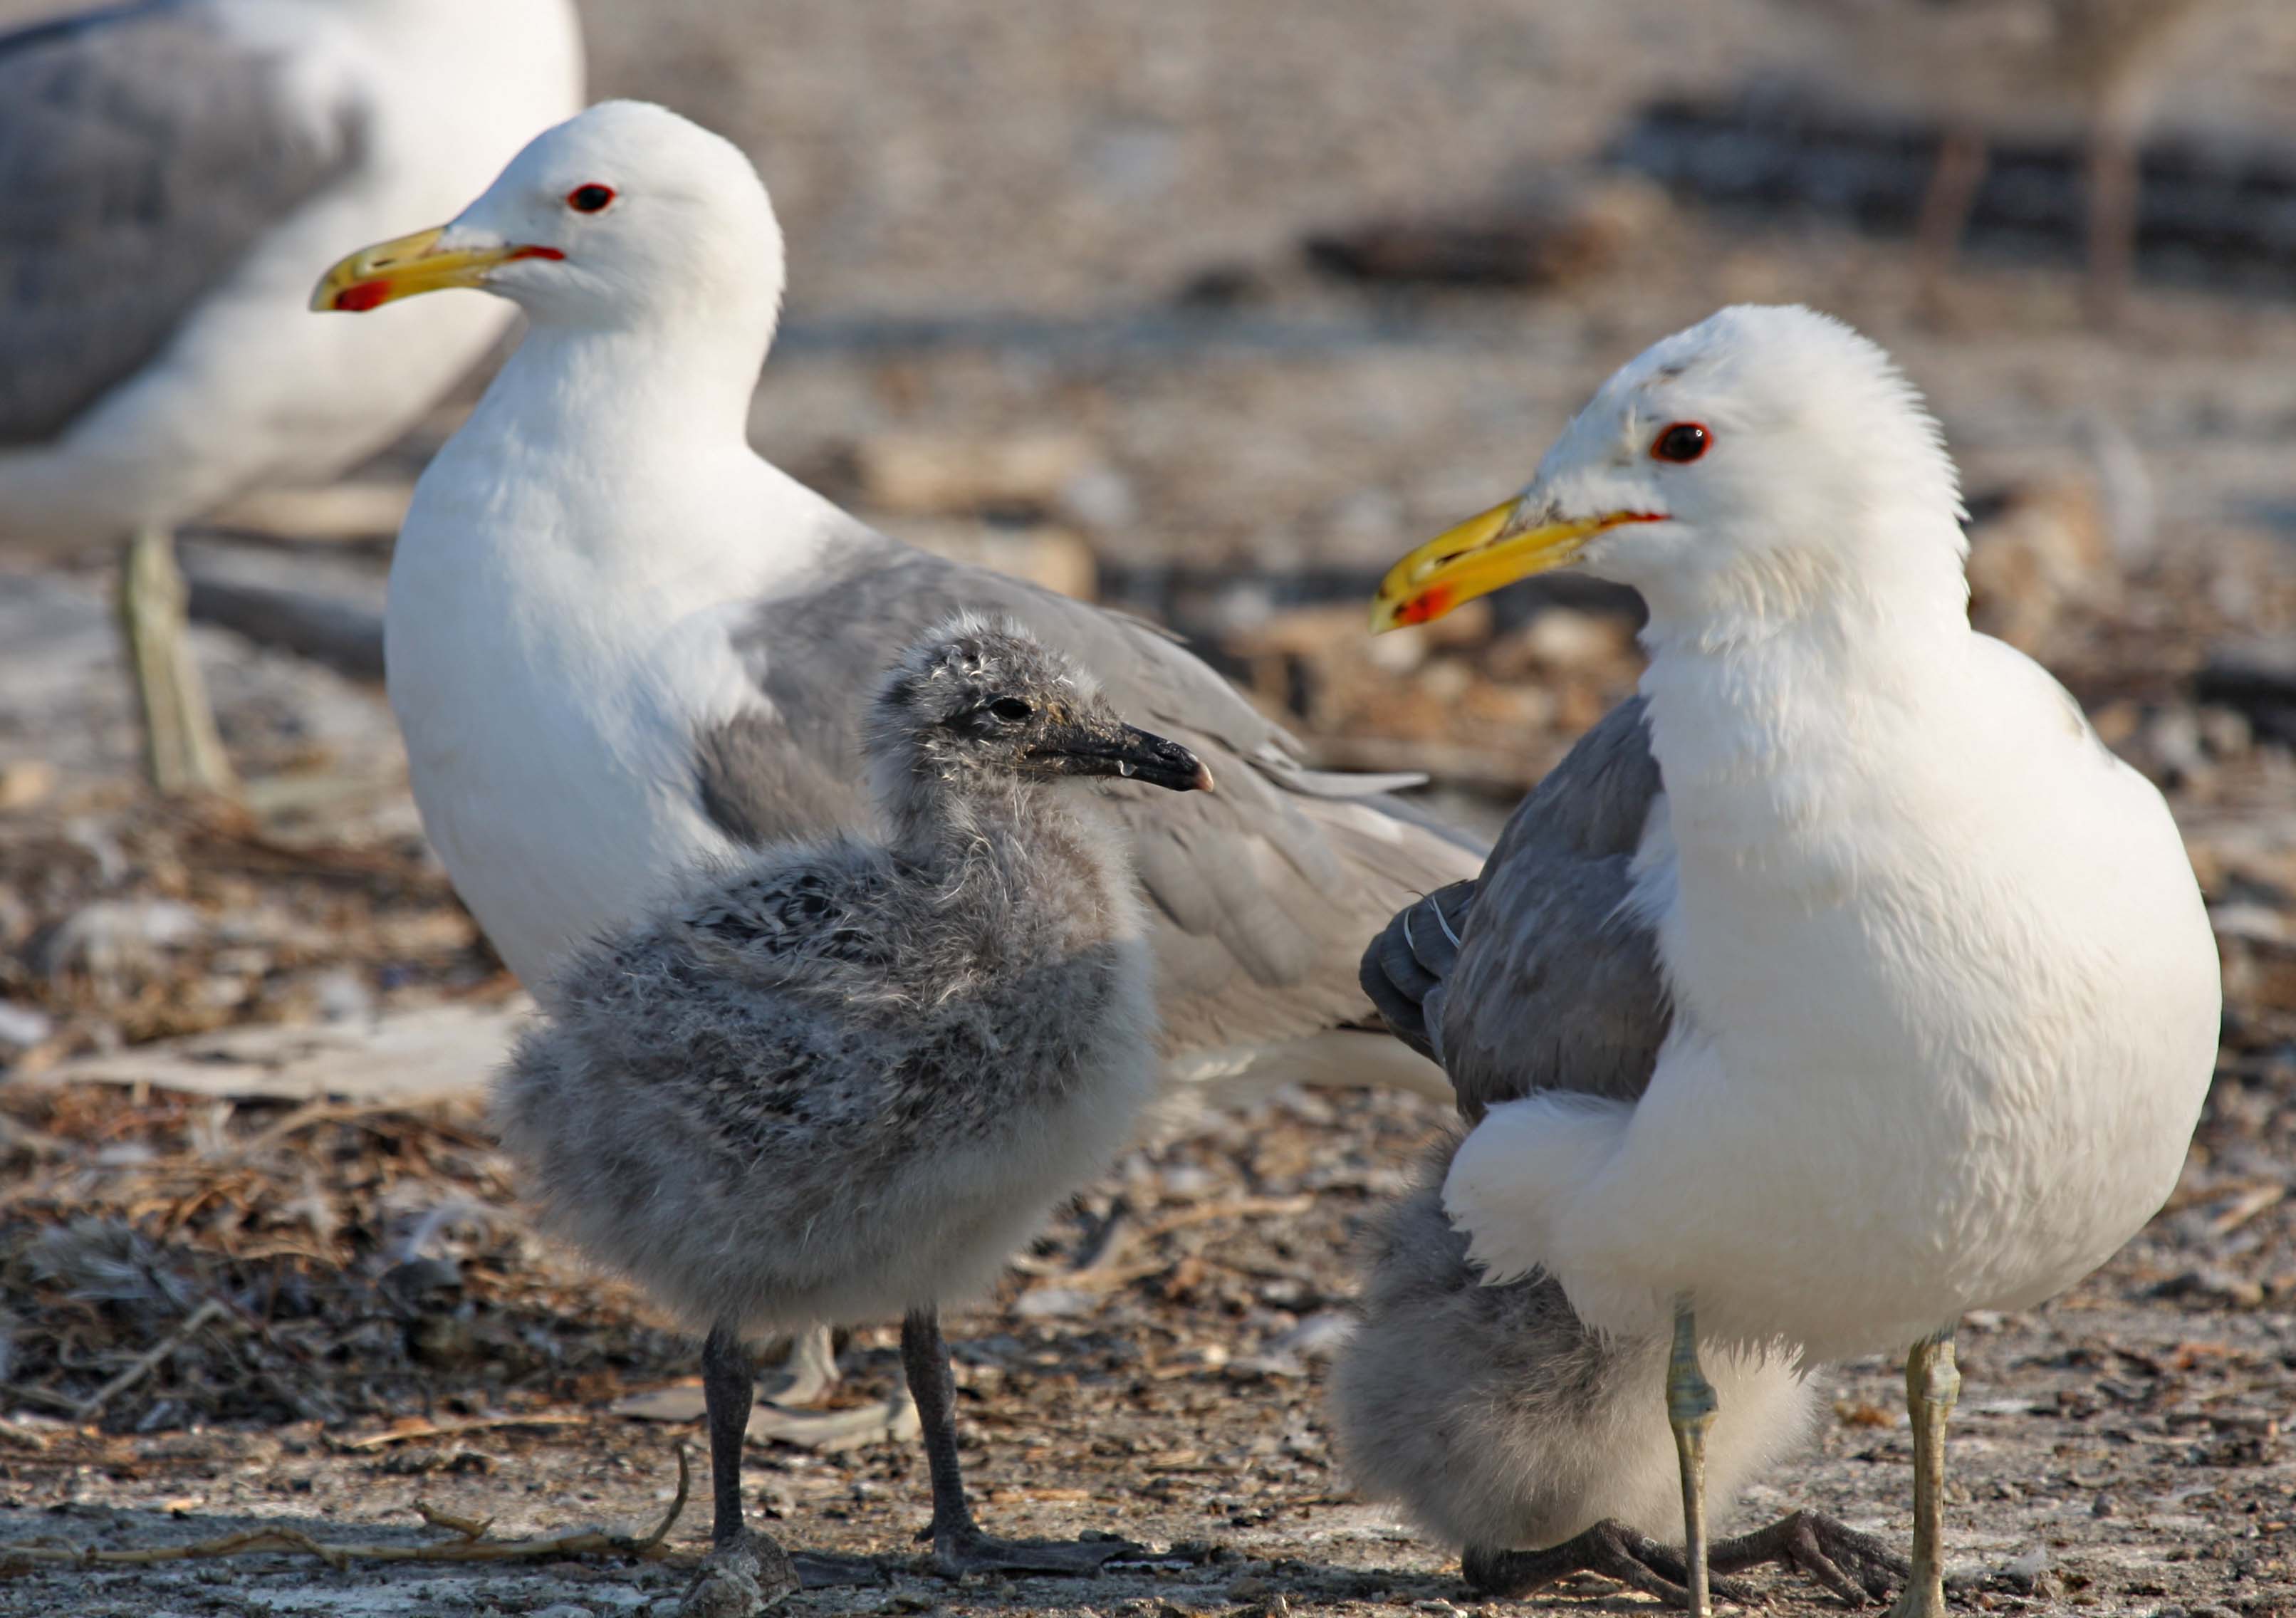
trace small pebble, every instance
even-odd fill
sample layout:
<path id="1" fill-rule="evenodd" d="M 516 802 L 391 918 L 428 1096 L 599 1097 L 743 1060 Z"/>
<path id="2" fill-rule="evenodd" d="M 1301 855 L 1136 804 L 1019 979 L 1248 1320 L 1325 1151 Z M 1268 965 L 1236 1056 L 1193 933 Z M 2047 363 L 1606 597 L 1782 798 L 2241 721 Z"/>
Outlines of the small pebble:
<path id="1" fill-rule="evenodd" d="M 1013 1312 L 1019 1318 L 1035 1319 L 1078 1318 L 1095 1312 L 1103 1300 L 1099 1294 L 1080 1288 L 1045 1286 L 1034 1288 L 1020 1296 L 1013 1305 Z"/>
<path id="2" fill-rule="evenodd" d="M 19 760 L 0 767 L 0 811 L 12 811 L 30 807 L 48 796 L 53 790 L 60 777 L 56 768 L 45 760 Z"/>
<path id="3" fill-rule="evenodd" d="M 329 971 L 318 976 L 315 985 L 319 1014 L 327 1023 L 372 1021 L 376 1012 L 375 997 L 360 973 L 347 968 Z"/>
<path id="4" fill-rule="evenodd" d="M 1193 1164 L 1178 1164 L 1165 1170 L 1160 1176 L 1160 1188 L 1166 1199 L 1177 1201 L 1195 1201 L 1211 1195 L 1220 1188 L 1219 1179 L 1202 1166 Z"/>
<path id="5" fill-rule="evenodd" d="M 2037 1547 L 2004 1562 L 1997 1570 L 1998 1575 L 2021 1590 L 2032 1592 L 2047 1581 L 2049 1557 L 2045 1548 Z"/>
<path id="6" fill-rule="evenodd" d="M 164 899 L 113 899 L 94 901 L 74 913 L 37 942 L 30 953 L 35 969 L 54 978 L 77 970 L 100 975 L 149 965 L 157 950 L 189 943 L 205 930 L 200 915 L 183 903 Z"/>
<path id="7" fill-rule="evenodd" d="M 46 1039 L 53 1029 L 53 1019 L 36 1007 L 0 1000 L 0 1047 L 29 1047 Z"/>

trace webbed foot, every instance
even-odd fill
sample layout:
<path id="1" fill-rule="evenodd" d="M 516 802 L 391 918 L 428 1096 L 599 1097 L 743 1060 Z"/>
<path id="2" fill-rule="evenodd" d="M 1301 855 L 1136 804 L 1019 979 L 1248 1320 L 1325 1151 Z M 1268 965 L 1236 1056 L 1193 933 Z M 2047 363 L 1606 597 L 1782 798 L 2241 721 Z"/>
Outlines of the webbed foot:
<path id="1" fill-rule="evenodd" d="M 949 1578 L 990 1572 L 1059 1576 L 1095 1576 L 1111 1559 L 1145 1555 L 1144 1547 L 1115 1536 L 1068 1541 L 1011 1540 L 992 1538 L 969 1524 L 954 1531 L 935 1533 L 933 1561 L 936 1571 Z"/>
<path id="2" fill-rule="evenodd" d="M 1906 1583 L 1911 1564 L 1875 1537 L 1853 1531 L 1834 1519 L 1817 1513 L 1798 1510 L 1769 1525 L 1714 1544 L 1710 1551 L 1711 1565 L 1718 1571 L 1738 1572 L 1769 1562 L 1787 1566 L 1822 1585 L 1852 1607 L 1885 1599 Z"/>
<path id="3" fill-rule="evenodd" d="M 1608 1578 L 1678 1606 L 1687 1604 L 1687 1567 L 1681 1554 L 1619 1523 L 1606 1519 L 1560 1545 L 1536 1551 L 1498 1550 L 1469 1546 L 1463 1557 L 1462 1576 L 1478 1594 L 1500 1598 L 1519 1598 L 1577 1573 L 1590 1573 Z M 1750 1587 L 1718 1577 L 1711 1581 L 1713 1593 L 1743 1604 L 1755 1598 Z"/>

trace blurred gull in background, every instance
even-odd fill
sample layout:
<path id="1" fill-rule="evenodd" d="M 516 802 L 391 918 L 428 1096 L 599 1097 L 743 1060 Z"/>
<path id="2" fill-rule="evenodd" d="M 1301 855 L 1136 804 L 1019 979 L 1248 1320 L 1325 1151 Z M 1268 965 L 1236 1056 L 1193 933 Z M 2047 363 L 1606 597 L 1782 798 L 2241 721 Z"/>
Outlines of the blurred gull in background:
<path id="1" fill-rule="evenodd" d="M 341 250 L 404 218 L 443 212 L 483 184 L 523 139 L 580 105 L 581 40 L 570 0 L 150 0 L 36 24 L 0 38 L 0 540 L 64 546 L 126 540 L 119 597 L 154 783 L 162 792 L 231 791 L 234 782 L 184 630 L 184 587 L 173 557 L 173 530 L 259 486 L 331 478 L 399 438 L 499 338 L 511 312 L 477 300 L 435 306 L 405 320 L 362 324 L 311 320 L 305 308 L 310 278 Z"/>
<path id="2" fill-rule="evenodd" d="M 1833 26 L 1849 54 L 1849 73 L 1861 100 L 1906 95 L 1944 121 L 1943 143 L 1918 226 L 1926 299 L 1934 303 L 1950 269 L 1988 168 L 1989 143 L 2006 131 L 2077 129 L 2087 149 L 2089 310 L 2101 324 L 2116 317 L 2131 278 L 2137 221 L 2139 142 L 2156 106 L 2207 30 L 2203 25 L 2251 0 L 1793 0 Z"/>

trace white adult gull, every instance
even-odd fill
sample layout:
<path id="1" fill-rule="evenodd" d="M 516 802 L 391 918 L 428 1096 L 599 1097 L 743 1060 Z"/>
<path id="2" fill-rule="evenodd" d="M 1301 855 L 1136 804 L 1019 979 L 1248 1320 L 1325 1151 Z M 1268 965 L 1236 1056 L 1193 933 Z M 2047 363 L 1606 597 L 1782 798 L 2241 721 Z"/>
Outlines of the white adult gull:
<path id="1" fill-rule="evenodd" d="M 873 531 L 758 456 L 745 437 L 750 399 L 775 325 L 783 274 L 782 235 L 755 169 L 733 144 L 657 106 L 610 102 L 540 136 L 449 226 L 357 253 L 327 275 L 316 304 L 359 310 L 444 287 L 482 287 L 527 310 L 526 339 L 420 483 L 392 564 L 387 624 L 389 685 L 426 827 L 462 894 L 515 973 L 541 993 L 565 954 L 641 913 L 687 869 L 767 842 L 872 825 L 860 756 L 861 699 L 888 653 L 958 610 L 1011 619 L 1093 673 L 1119 708 L 1194 750 L 1222 784 L 1218 794 L 1118 805 L 1149 906 L 1168 1072 L 1179 1081 L 1266 1077 L 1441 1086 L 1431 1064 L 1377 1033 L 1354 968 L 1360 940 L 1403 900 L 1476 870 L 1482 850 L 1387 794 L 1396 779 L 1323 774 L 1304 767 L 1296 742 L 1183 647 L 1147 624 L 923 553 Z"/>
<path id="2" fill-rule="evenodd" d="M 485 182 L 531 133 L 580 105 L 580 37 L 570 0 L 147 0 L 32 26 L 0 38 L 0 539 L 59 546 L 129 541 L 120 589 L 155 784 L 166 791 L 228 788 L 232 776 L 182 631 L 184 587 L 173 559 L 171 530 L 258 485 L 323 480 L 382 448 L 415 422 L 504 333 L 510 312 L 480 304 L 439 308 L 398 330 L 310 321 L 303 311 L 311 275 L 348 240 L 449 205 Z"/>
<path id="3" fill-rule="evenodd" d="M 1666 1599 L 1683 1600 L 1687 1570 L 1668 1544 L 1682 1509 L 1676 1447 L 1658 1391 L 1669 1348 L 1666 1332 L 1596 1334 L 1581 1320 L 1551 1274 L 1489 1285 L 1442 1208 L 1442 1186 L 1458 1142 L 1453 1136 L 1431 1153 L 1418 1187 L 1375 1223 L 1356 1331 L 1334 1364 L 1331 1402 L 1335 1443 L 1353 1483 L 1372 1498 L 1396 1503 L 1435 1540 L 1462 1548 L 1463 1576 L 1482 1595 L 1520 1597 L 1577 1572 L 1598 1573 Z M 1399 912 L 1364 954 L 1363 981 L 1393 1033 L 1442 1064 L 1470 1128 L 1496 1105 L 1550 1090 L 1629 1102 L 1644 1094 L 1672 1020 L 1649 929 L 1625 912 L 1635 883 L 1635 854 L 1661 784 L 1637 697 L 1593 727 L 1514 812 L 1480 878 L 1450 884 Z M 1706 1443 L 1710 1488 L 1724 1501 L 1806 1439 L 1819 1407 L 1818 1388 L 1788 1354 L 1725 1348 L 1709 1359 L 1721 1406 Z M 1816 1514 L 1802 1513 L 1712 1548 L 1718 1573 L 1785 1560 L 1857 1605 L 1898 1588 L 1906 1568 L 1885 1546 Z M 1506 917 L 1505 926 L 1478 926 L 1479 911 Z"/>
<path id="4" fill-rule="evenodd" d="M 2039 666 L 1968 625 L 1957 480 L 1936 425 L 1889 357 L 1842 324 L 1800 308 L 1734 308 L 1659 343 L 1613 375 L 1567 428 L 1525 491 L 1399 562 L 1374 606 L 1374 627 L 1423 620 L 1513 579 L 1566 564 L 1637 588 L 1649 606 L 1640 720 L 1660 778 L 1633 836 L 1629 881 L 1610 914 L 1560 940 L 1530 940 L 1543 913 L 1505 881 L 1526 839 L 1504 841 L 1465 919 L 1458 967 L 1439 1009 L 1444 1055 L 1489 1062 L 1516 1013 L 1502 970 L 1474 977 L 1474 957 L 1641 957 L 1668 1018 L 1641 1085 L 1605 1093 L 1557 1085 L 1490 1104 L 1456 1154 L 1442 1195 L 1489 1282 L 1551 1276 L 1586 1324 L 1631 1341 L 1673 1330 L 1666 1398 L 1679 1455 L 1693 1604 L 1706 1599 L 1702 1458 L 1716 1401 L 1699 1351 L 1783 1345 L 1814 1361 L 1906 1343 L 1915 1441 L 1914 1563 L 1898 1613 L 1940 1614 L 1939 1508 L 1946 1423 L 1957 1391 L 1951 1334 L 1967 1310 L 2030 1308 L 2079 1281 L 2141 1228 L 2175 1185 L 2214 1066 L 2221 1001 L 2214 940 L 2177 828 L 2157 790 L 2102 745 L 2074 701 Z"/>

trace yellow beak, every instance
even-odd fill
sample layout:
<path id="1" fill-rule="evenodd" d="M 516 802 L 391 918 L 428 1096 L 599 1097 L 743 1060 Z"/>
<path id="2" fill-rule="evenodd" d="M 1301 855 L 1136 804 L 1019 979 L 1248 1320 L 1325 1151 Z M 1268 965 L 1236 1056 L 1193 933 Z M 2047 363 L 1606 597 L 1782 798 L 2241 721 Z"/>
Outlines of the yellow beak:
<path id="1" fill-rule="evenodd" d="M 1597 535 L 1625 523 L 1660 520 L 1647 513 L 1620 512 L 1603 516 L 1529 526 L 1524 522 L 1524 501 L 1519 498 L 1492 507 L 1436 537 L 1398 562 L 1382 580 L 1371 606 L 1370 627 L 1374 635 L 1401 626 L 1430 622 L 1464 603 L 1518 579 L 1566 565 Z"/>
<path id="2" fill-rule="evenodd" d="M 557 250 L 542 247 L 505 245 L 466 250 L 439 251 L 444 226 L 376 243 L 343 259 L 329 269 L 316 288 L 309 308 L 317 311 L 364 312 L 397 300 L 450 288 L 483 286 L 489 273 L 505 263 L 530 258 L 563 259 Z"/>

